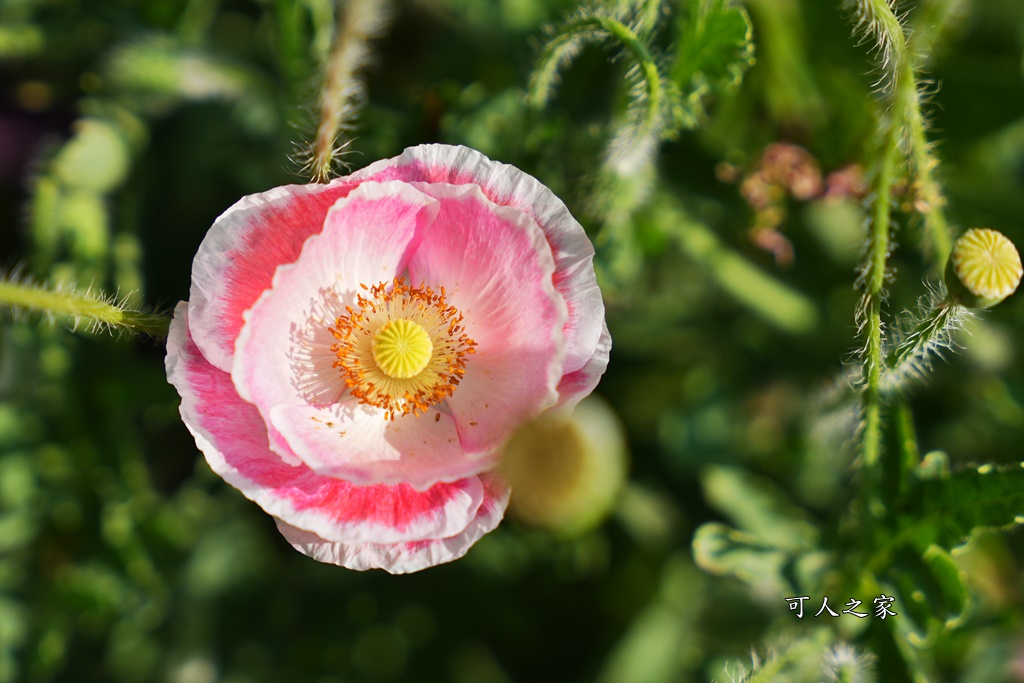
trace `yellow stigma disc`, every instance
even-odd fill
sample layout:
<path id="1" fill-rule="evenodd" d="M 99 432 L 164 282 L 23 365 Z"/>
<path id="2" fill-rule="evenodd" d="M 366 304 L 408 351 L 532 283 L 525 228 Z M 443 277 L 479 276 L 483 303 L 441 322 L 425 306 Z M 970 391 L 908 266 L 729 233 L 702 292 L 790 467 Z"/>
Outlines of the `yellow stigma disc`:
<path id="1" fill-rule="evenodd" d="M 951 262 L 956 275 L 965 287 L 976 296 L 985 298 L 991 304 L 1001 301 L 1014 292 L 1019 284 L 1024 273 L 1020 256 L 1012 242 L 1000 232 L 990 229 L 973 228 L 969 230 L 955 241 L 951 256 Z"/>
<path id="2" fill-rule="evenodd" d="M 380 328 L 372 339 L 372 351 L 375 362 L 381 371 L 391 378 L 404 379 L 414 377 L 426 367 L 433 353 L 433 345 L 427 331 L 419 324 L 407 319 L 391 320 Z"/>

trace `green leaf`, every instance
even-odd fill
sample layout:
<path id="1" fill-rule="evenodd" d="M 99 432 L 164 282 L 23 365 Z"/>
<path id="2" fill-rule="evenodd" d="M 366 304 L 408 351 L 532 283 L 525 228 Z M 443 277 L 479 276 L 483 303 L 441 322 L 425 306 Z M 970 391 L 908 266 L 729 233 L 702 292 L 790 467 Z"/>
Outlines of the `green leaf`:
<path id="1" fill-rule="evenodd" d="M 834 654 L 840 646 L 834 643 L 835 636 L 829 628 L 817 628 L 809 633 L 802 634 L 801 638 L 786 638 L 776 641 L 763 657 L 752 652 L 749 672 L 744 662 L 735 662 L 735 670 L 731 665 L 724 673 L 735 683 L 819 683 L 823 677 L 823 668 L 830 668 L 829 664 L 837 659 Z M 830 680 L 847 680 L 826 674 Z M 852 657 L 842 657 L 846 661 Z"/>
<path id="2" fill-rule="evenodd" d="M 920 553 L 916 548 L 905 547 L 891 559 L 885 579 L 898 594 L 893 609 L 901 622 L 901 631 L 918 646 L 933 642 L 939 634 L 962 624 L 968 615 L 972 602 L 971 596 L 961 571 L 947 550 L 933 544 Z"/>
<path id="3" fill-rule="evenodd" d="M 782 491 L 773 482 L 734 468 L 712 466 L 703 470 L 702 481 L 705 495 L 709 503 L 728 517 L 743 531 L 747 532 L 761 544 L 787 550 L 807 550 L 815 547 L 818 532 L 802 511 L 791 503 Z"/>
<path id="4" fill-rule="evenodd" d="M 756 593 L 765 596 L 778 596 L 780 602 L 784 596 L 793 595 L 795 590 L 792 582 L 783 577 L 791 558 L 788 552 L 763 543 L 753 535 L 736 530 L 720 523 L 706 523 L 695 531 L 693 543 L 694 560 L 703 570 L 716 574 L 733 576 L 753 587 Z"/>
<path id="5" fill-rule="evenodd" d="M 934 543 L 946 549 L 954 549 L 967 543 L 975 531 L 985 529 L 1005 529 L 1024 523 L 1024 464 L 1012 466 L 999 467 L 988 465 L 958 471 L 946 478 L 924 480 L 919 483 L 917 512 L 907 526 L 921 548 Z"/>
<path id="6" fill-rule="evenodd" d="M 948 551 L 938 546 L 933 545 L 928 548 L 921 558 L 930 570 L 936 586 L 940 593 L 936 598 L 941 599 L 941 603 L 947 616 L 944 627 L 948 629 L 956 627 L 963 623 L 969 611 L 972 601 L 972 596 L 970 590 L 965 581 L 965 576 Z"/>
<path id="7" fill-rule="evenodd" d="M 748 14 L 743 8 L 732 6 L 729 0 L 689 0 L 689 12 L 681 13 L 678 46 L 670 78 L 683 92 L 684 98 L 678 116 L 682 126 L 693 127 L 704 114 L 702 100 L 707 94 L 728 91 L 740 83 L 747 68 L 754 63 L 754 48 L 752 40 L 752 27 Z"/>
<path id="8" fill-rule="evenodd" d="M 260 133 L 272 129 L 276 115 L 271 98 L 272 88 L 260 72 L 245 64 L 193 47 L 182 46 L 168 36 L 156 36 L 123 44 L 112 50 L 107 62 L 106 77 L 112 87 L 138 98 L 154 113 L 161 113 L 182 102 L 218 101 L 236 103 L 236 117 L 248 130 Z"/>

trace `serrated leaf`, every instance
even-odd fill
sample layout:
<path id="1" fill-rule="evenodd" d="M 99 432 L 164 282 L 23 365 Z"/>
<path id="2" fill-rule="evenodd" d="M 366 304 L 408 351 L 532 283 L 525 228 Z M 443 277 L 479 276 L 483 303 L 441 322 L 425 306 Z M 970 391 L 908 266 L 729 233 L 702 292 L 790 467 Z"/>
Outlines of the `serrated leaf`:
<path id="1" fill-rule="evenodd" d="M 960 625 L 967 617 L 971 603 L 971 596 L 962 572 L 953 561 L 947 550 L 933 544 L 921 552 L 911 547 L 905 547 L 892 558 L 885 579 L 899 595 L 893 608 L 902 622 L 902 631 L 919 646 L 931 642 L 940 633 Z"/>
<path id="2" fill-rule="evenodd" d="M 803 512 L 789 501 L 784 492 L 768 479 L 754 476 L 739 469 L 713 466 L 705 469 L 701 477 L 706 499 L 714 507 L 730 518 L 740 530 L 748 533 L 761 544 L 787 550 L 808 550 L 814 547 L 818 538 L 816 530 Z"/>
<path id="3" fill-rule="evenodd" d="M 693 541 L 694 560 L 703 570 L 716 574 L 732 576 L 752 586 L 759 595 L 781 599 L 785 595 L 792 595 L 795 590 L 791 582 L 784 577 L 784 572 L 791 559 L 788 552 L 760 542 L 756 537 L 720 523 L 706 523 L 696 530 Z"/>
<path id="4" fill-rule="evenodd" d="M 953 560 L 949 552 L 939 546 L 933 545 L 928 548 L 921 558 L 929 568 L 939 590 L 948 615 L 944 627 L 953 628 L 960 625 L 965 620 L 972 602 L 972 596 L 962 571 Z"/>
<path id="5" fill-rule="evenodd" d="M 682 125 L 692 126 L 703 113 L 701 101 L 707 93 L 726 91 L 738 85 L 747 69 L 754 61 L 754 48 L 752 40 L 752 27 L 748 14 L 743 8 L 734 6 L 727 0 L 689 0 L 689 12 L 681 14 L 677 53 L 670 78 L 684 93 L 681 113 Z"/>
<path id="6" fill-rule="evenodd" d="M 979 467 L 960 470 L 945 478 L 920 481 L 918 492 L 918 506 L 913 517 L 906 525 L 911 529 L 919 547 L 925 547 L 933 543 L 950 550 L 966 544 L 975 531 L 987 529 L 1005 529 L 1024 523 L 1024 465 L 1001 467 L 985 465 Z"/>

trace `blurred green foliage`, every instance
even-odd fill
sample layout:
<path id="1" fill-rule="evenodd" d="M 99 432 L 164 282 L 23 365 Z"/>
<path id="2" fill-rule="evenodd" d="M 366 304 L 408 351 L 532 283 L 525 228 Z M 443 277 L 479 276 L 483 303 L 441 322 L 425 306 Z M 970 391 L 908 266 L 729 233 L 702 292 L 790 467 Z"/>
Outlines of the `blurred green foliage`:
<path id="1" fill-rule="evenodd" d="M 533 174 L 563 198 L 595 239 L 614 343 L 611 366 L 599 389 L 628 428 L 634 472 L 612 520 L 570 541 L 507 522 L 458 562 L 402 578 L 325 567 L 289 549 L 269 517 L 210 472 L 177 415 L 178 397 L 164 379 L 160 342 L 77 334 L 29 316 L 4 317 L 0 330 L 0 681 L 166 681 L 178 683 L 285 681 L 598 681 L 650 683 L 723 680 L 937 680 L 977 683 L 1024 680 L 1021 534 L 975 531 L 1020 523 L 1024 374 L 1014 330 L 1024 329 L 1019 296 L 970 324 L 964 352 L 884 411 L 885 451 L 907 466 L 879 474 L 885 523 L 850 522 L 858 489 L 854 290 L 882 102 L 871 48 L 852 36 L 849 3 L 808 0 L 609 2 L 579 8 L 570 0 L 409 0 L 395 3 L 388 32 L 375 41 L 358 131 L 342 158 L 354 168 L 426 141 L 465 144 Z M 336 7 L 326 0 L 0 0 L 0 251 L 28 280 L 118 292 L 163 312 L 188 295 L 191 258 L 215 216 L 243 195 L 301 179 L 292 158 L 314 131 L 319 68 L 331 48 Z M 923 23 L 958 11 L 940 32 L 917 26 L 935 48 L 924 74 L 936 92 L 927 106 L 950 225 L 993 227 L 1024 244 L 1024 6 L 1017 0 L 910 0 L 900 5 Z M 939 269 L 922 245 L 922 220 L 906 193 L 898 198 L 886 312 L 910 309 Z M 813 193 L 771 178 L 765 150 L 776 141 L 802 146 L 821 187 Z M 825 595 L 836 610 L 853 597 L 867 613 L 882 593 L 898 596 L 895 618 L 813 617 Z M 800 620 L 784 598 L 810 595 Z"/>

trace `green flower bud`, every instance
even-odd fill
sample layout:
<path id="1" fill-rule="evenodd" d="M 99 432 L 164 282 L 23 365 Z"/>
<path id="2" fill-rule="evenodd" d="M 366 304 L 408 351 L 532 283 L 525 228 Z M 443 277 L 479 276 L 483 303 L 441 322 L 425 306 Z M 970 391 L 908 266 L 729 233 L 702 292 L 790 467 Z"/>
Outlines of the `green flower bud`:
<path id="1" fill-rule="evenodd" d="M 950 293 L 950 298 L 965 306 L 975 308 L 989 308 L 1001 302 L 1016 290 L 1024 273 L 1020 256 L 1014 244 L 1000 232 L 985 228 L 973 228 L 962 234 L 955 242 L 946 267 L 945 280 Z"/>

